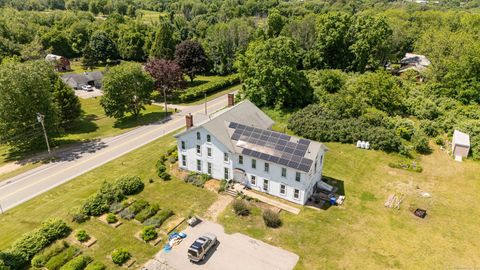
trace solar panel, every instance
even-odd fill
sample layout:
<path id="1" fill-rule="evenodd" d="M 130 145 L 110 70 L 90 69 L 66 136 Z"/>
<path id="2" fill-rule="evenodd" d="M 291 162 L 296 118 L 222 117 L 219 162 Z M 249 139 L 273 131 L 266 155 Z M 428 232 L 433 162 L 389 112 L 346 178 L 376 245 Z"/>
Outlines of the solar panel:
<path id="1" fill-rule="evenodd" d="M 304 157 L 305 151 L 299 150 L 295 150 L 293 154 L 296 156 L 302 157 L 303 155 Z"/>
<path id="2" fill-rule="evenodd" d="M 230 122 L 229 127 L 230 128 L 231 128 L 235 129 L 238 125 L 238 124 L 234 122 Z"/>
<path id="3" fill-rule="evenodd" d="M 310 141 L 302 138 L 300 139 L 299 140 L 299 144 L 308 146 L 310 143 Z"/>
<path id="4" fill-rule="evenodd" d="M 277 144 L 285 146 L 287 143 L 287 141 L 286 140 L 282 140 L 280 139 L 277 143 Z"/>
<path id="5" fill-rule="evenodd" d="M 274 156 L 270 156 L 269 159 L 269 161 L 276 163 L 278 163 L 279 159 L 279 157 Z"/>
<path id="6" fill-rule="evenodd" d="M 288 164 L 288 160 L 284 159 L 285 158 L 280 158 L 278 162 L 279 164 L 283 165 L 287 165 Z"/>
<path id="7" fill-rule="evenodd" d="M 251 135 L 252 138 L 260 138 L 261 135 L 259 133 L 253 132 Z"/>
<path id="8" fill-rule="evenodd" d="M 306 172 L 308 172 L 310 168 L 310 166 L 305 166 L 307 165 L 299 164 L 301 165 L 297 168 L 300 170 Z"/>
<path id="9" fill-rule="evenodd" d="M 256 129 L 250 126 L 246 126 L 245 130 L 250 131 L 254 131 L 252 130 Z"/>
<path id="10" fill-rule="evenodd" d="M 289 161 L 289 164 L 288 162 L 287 166 L 293 168 L 297 168 L 299 165 L 299 163 L 293 161 Z"/>
<path id="11" fill-rule="evenodd" d="M 252 151 L 249 149 L 245 148 L 242 150 L 242 154 L 249 155 L 250 155 Z"/>
<path id="12" fill-rule="evenodd" d="M 285 152 L 293 154 L 294 153 L 294 149 L 287 147 L 284 149 Z"/>
<path id="13" fill-rule="evenodd" d="M 235 140 L 239 140 L 240 136 L 240 134 L 235 134 L 235 132 L 232 136 L 232 139 Z"/>
<path id="14" fill-rule="evenodd" d="M 269 157 L 270 155 L 263 153 L 262 152 L 259 158 L 266 160 L 269 160 Z"/>

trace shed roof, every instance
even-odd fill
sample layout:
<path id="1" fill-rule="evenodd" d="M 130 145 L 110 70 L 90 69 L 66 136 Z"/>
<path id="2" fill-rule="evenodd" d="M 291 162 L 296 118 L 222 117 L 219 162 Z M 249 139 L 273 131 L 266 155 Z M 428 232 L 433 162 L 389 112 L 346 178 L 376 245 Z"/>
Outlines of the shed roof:
<path id="1" fill-rule="evenodd" d="M 469 147 L 470 147 L 470 139 L 469 135 L 458 130 L 454 130 L 454 132 L 452 140 L 453 144 L 458 145 Z"/>

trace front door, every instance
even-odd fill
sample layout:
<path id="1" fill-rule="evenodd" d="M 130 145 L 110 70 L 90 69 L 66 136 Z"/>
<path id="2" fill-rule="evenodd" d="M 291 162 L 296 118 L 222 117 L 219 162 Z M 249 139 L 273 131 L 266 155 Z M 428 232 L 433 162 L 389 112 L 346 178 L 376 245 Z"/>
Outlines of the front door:
<path id="1" fill-rule="evenodd" d="M 263 190 L 264 192 L 268 192 L 269 188 L 269 181 L 266 179 L 264 179 L 263 184 Z"/>
<path id="2" fill-rule="evenodd" d="M 242 171 L 238 169 L 234 169 L 234 173 L 233 178 L 234 181 L 245 185 L 247 184 L 245 172 Z"/>

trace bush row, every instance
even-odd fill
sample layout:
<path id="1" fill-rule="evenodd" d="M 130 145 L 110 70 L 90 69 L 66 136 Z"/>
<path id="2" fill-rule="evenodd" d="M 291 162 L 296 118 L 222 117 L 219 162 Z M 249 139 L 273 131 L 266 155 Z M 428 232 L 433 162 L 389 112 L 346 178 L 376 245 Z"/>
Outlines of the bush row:
<path id="1" fill-rule="evenodd" d="M 152 226 L 156 228 L 160 227 L 166 220 L 174 214 L 172 210 L 168 209 L 162 209 L 162 210 L 152 217 L 148 219 L 144 222 L 144 225 L 148 226 Z"/>
<path id="2" fill-rule="evenodd" d="M 142 199 L 140 199 L 131 204 L 130 206 L 123 210 L 119 213 L 122 218 L 129 220 L 133 219 L 138 213 L 144 209 L 144 208 L 149 206 L 149 203 L 146 201 Z"/>
<path id="3" fill-rule="evenodd" d="M 416 165 L 408 163 L 399 162 L 397 163 L 389 163 L 388 166 L 392 168 L 403 169 L 408 171 L 417 172 L 422 172 L 423 170 L 422 166 L 415 164 Z"/>
<path id="4" fill-rule="evenodd" d="M 68 235 L 70 231 L 70 229 L 64 221 L 56 219 L 49 219 L 41 224 L 41 226 L 35 230 L 25 234 L 18 240 L 7 250 L 3 252 L 0 252 L 0 258 L 6 265 L 12 269 L 20 269 L 24 267 L 29 263 L 31 259 L 43 249 L 48 246 L 56 240 L 64 237 Z"/>
<path id="5" fill-rule="evenodd" d="M 104 265 L 98 262 L 91 262 L 93 263 L 89 263 L 85 269 L 86 270 L 104 270 L 107 268 Z"/>
<path id="6" fill-rule="evenodd" d="M 200 174 L 193 172 L 192 172 L 184 178 L 184 180 L 186 183 L 190 183 L 198 187 L 203 187 L 206 181 L 207 181 L 212 178 L 211 177 L 211 176 L 207 174 Z"/>
<path id="7" fill-rule="evenodd" d="M 146 207 L 138 213 L 135 217 L 135 219 L 142 223 L 146 220 L 154 215 L 158 212 L 159 208 L 158 204 L 153 204 Z"/>
<path id="8" fill-rule="evenodd" d="M 88 256 L 84 255 L 79 255 L 81 256 L 78 256 L 69 261 L 60 268 L 60 270 L 81 270 L 85 268 L 91 261 L 92 263 L 92 258 Z"/>
<path id="9" fill-rule="evenodd" d="M 189 88 L 183 93 L 179 97 L 182 102 L 190 101 L 201 98 L 206 93 L 208 94 L 216 92 L 237 84 L 240 83 L 240 76 L 237 74 L 231 74 L 233 75 L 225 76 L 218 80 L 213 81 L 194 87 Z"/>
<path id="10" fill-rule="evenodd" d="M 76 247 L 72 246 L 70 246 L 58 254 L 54 256 L 45 264 L 45 268 L 49 270 L 57 270 L 59 269 L 73 258 L 79 253 L 79 251 Z"/>
<path id="11" fill-rule="evenodd" d="M 60 241 L 46 248 L 40 253 L 33 257 L 31 264 L 34 268 L 40 268 L 44 267 L 47 262 L 54 256 L 58 254 L 68 247 L 68 243 L 64 241 Z"/>
<path id="12" fill-rule="evenodd" d="M 103 214 L 109 211 L 110 207 L 113 203 L 122 201 L 127 195 L 131 195 L 136 194 L 142 191 L 144 187 L 144 184 L 139 177 L 135 176 L 131 177 L 123 177 L 119 179 L 113 183 L 104 182 L 98 192 L 92 195 L 87 199 L 82 208 L 80 214 L 77 213 L 76 215 L 81 215 L 81 214 L 93 216 L 98 216 Z M 74 220 L 76 219 L 74 216 Z"/>

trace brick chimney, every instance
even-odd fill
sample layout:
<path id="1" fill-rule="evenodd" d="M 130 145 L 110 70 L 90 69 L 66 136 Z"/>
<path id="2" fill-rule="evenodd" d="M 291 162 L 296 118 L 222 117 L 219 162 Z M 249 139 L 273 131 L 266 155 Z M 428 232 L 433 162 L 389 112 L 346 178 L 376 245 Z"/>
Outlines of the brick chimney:
<path id="1" fill-rule="evenodd" d="M 190 112 L 187 116 L 186 114 L 185 120 L 186 118 L 186 127 L 187 129 L 192 127 L 193 125 L 193 117 Z"/>
<path id="2" fill-rule="evenodd" d="M 229 94 L 227 95 L 228 99 L 228 107 L 234 106 L 235 102 L 234 98 L 234 94 Z"/>

